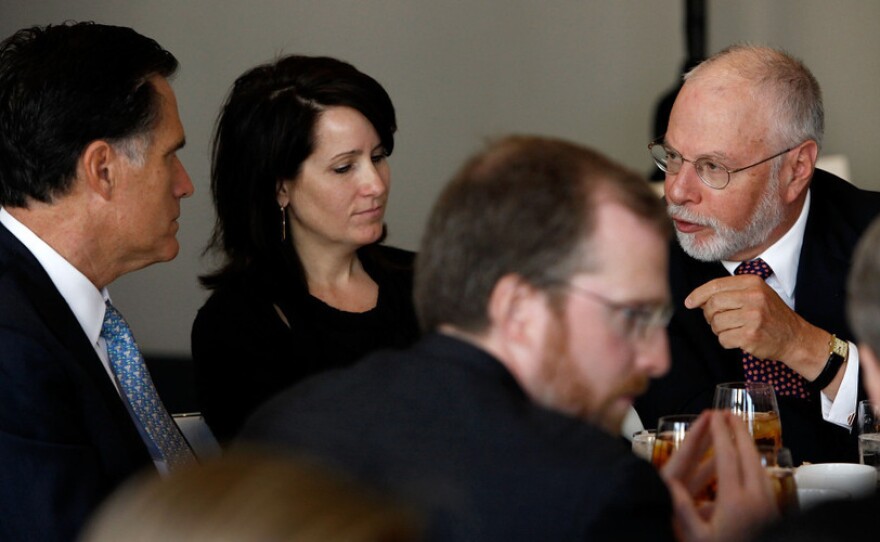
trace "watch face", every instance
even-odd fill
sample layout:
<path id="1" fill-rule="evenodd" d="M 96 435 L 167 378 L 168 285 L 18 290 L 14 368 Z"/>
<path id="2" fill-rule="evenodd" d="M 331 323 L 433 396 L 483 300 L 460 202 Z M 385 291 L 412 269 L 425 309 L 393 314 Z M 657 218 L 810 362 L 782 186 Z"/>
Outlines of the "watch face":
<path id="1" fill-rule="evenodd" d="M 848 354 L 848 343 L 836 337 L 835 336 L 832 345 L 832 353 L 836 354 L 846 359 Z"/>

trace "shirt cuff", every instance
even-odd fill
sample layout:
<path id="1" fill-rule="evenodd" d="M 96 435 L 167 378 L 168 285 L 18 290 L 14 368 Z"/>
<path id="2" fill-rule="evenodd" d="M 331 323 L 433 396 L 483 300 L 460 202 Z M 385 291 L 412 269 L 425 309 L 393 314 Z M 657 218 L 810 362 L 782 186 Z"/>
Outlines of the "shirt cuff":
<path id="1" fill-rule="evenodd" d="M 824 393 L 820 393 L 823 419 L 850 430 L 854 419 L 858 395 L 859 361 L 858 351 L 854 343 L 849 342 L 849 347 L 844 376 L 835 399 L 831 401 Z"/>

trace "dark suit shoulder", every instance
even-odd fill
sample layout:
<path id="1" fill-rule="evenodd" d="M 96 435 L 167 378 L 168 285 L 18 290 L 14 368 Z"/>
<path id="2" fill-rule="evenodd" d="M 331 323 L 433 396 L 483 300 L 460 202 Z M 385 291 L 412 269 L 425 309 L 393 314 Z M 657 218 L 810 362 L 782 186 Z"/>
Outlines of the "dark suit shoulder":
<path id="1" fill-rule="evenodd" d="M 378 353 L 349 368 L 327 372 L 296 385 L 263 406 L 250 419 L 243 433 L 244 439 L 309 452 L 437 514 L 451 517 L 457 533 L 444 539 L 465 540 L 531 540 L 632 539 L 649 536 L 659 540 L 671 539 L 671 508 L 665 486 L 649 464 L 634 457 L 620 440 L 583 421 L 543 408 L 530 400 L 502 364 L 481 349 L 446 336 L 430 335 L 408 350 Z M 640 522 L 630 521 L 633 514 L 639 514 Z"/>
<path id="2" fill-rule="evenodd" d="M 839 212 L 834 214 L 834 219 L 846 223 L 852 224 L 855 229 L 862 232 L 880 211 L 880 192 L 862 189 L 830 173 L 816 169 L 810 186 L 813 197 L 813 204 L 820 212 L 826 208 L 833 208 Z"/>
<path id="3" fill-rule="evenodd" d="M 813 177 L 811 181 L 811 188 L 822 195 L 842 199 L 847 199 L 853 201 L 856 199 L 867 198 L 876 202 L 880 201 L 880 192 L 863 189 L 858 186 L 822 169 L 815 169 Z"/>

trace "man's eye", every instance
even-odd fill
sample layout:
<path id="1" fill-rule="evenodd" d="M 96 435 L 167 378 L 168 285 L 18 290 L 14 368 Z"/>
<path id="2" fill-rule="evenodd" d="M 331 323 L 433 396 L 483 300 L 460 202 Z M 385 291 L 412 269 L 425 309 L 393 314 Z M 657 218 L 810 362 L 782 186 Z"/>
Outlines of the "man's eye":
<path id="1" fill-rule="evenodd" d="M 719 171 L 723 171 L 724 167 L 717 163 L 710 161 L 703 161 L 701 165 L 705 170 L 710 172 Z"/>
<path id="2" fill-rule="evenodd" d="M 650 308 L 644 306 L 628 307 L 624 311 L 624 317 L 627 322 L 632 325 L 644 325 L 652 319 L 654 311 Z"/>
<path id="3" fill-rule="evenodd" d="M 629 329 L 633 327 L 637 323 L 641 316 L 641 312 L 638 308 L 632 307 L 624 307 L 621 311 L 622 316 L 625 326 Z"/>

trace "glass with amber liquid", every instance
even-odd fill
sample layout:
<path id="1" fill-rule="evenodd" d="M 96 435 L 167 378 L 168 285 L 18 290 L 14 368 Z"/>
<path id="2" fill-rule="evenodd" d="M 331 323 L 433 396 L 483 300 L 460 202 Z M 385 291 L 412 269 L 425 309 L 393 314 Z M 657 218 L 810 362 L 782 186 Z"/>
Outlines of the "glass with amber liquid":
<path id="1" fill-rule="evenodd" d="M 768 446 L 778 451 L 782 448 L 782 432 L 779 411 L 774 390 L 771 384 L 760 382 L 733 382 L 716 385 L 713 406 L 716 409 L 732 411 L 740 417 L 746 424 L 757 446 Z"/>
<path id="2" fill-rule="evenodd" d="M 653 465 L 658 469 L 664 466 L 674 452 L 678 450 L 685 438 L 690 427 L 697 419 L 696 415 L 684 414 L 686 415 L 674 415 L 664 416 L 659 419 L 654 441 L 652 460 Z"/>
<path id="3" fill-rule="evenodd" d="M 787 448 L 779 448 L 772 446 L 764 445 L 758 447 L 762 465 L 771 481 L 779 511 L 784 516 L 791 515 L 799 511 L 799 506 L 796 483 L 791 455 Z"/>
<path id="4" fill-rule="evenodd" d="M 655 437 L 652 458 L 653 465 L 658 469 L 662 468 L 668 461 L 673 453 L 679 449 L 684 441 L 690 428 L 697 421 L 698 415 L 682 414 L 684 415 L 670 415 L 661 417 L 658 422 L 658 426 Z M 695 494 L 694 498 L 698 502 L 714 500 L 715 488 L 714 478 L 702 489 Z M 711 448 L 705 454 L 702 460 L 708 460 L 712 454 Z"/>

